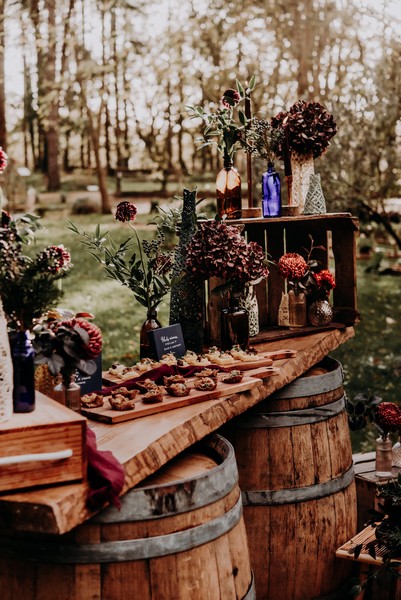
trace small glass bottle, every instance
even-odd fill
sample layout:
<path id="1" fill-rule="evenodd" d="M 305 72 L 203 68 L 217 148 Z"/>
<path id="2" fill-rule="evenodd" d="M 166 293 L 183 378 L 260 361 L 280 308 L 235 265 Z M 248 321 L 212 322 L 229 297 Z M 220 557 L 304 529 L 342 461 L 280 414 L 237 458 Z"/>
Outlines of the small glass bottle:
<path id="1" fill-rule="evenodd" d="M 385 478 L 392 477 L 392 444 L 391 439 L 387 437 L 384 439 L 380 437 L 376 439 L 376 476 L 380 478 Z"/>
<path id="2" fill-rule="evenodd" d="M 217 211 L 219 217 L 222 218 L 225 214 L 227 219 L 237 219 L 241 218 L 242 214 L 241 178 L 238 172 L 233 166 L 233 162 L 230 156 L 225 155 L 224 160 L 224 166 L 217 175 L 216 182 L 216 189 Z"/>
<path id="3" fill-rule="evenodd" d="M 221 348 L 223 351 L 230 350 L 234 345 L 238 345 L 244 350 L 249 347 L 249 319 L 247 310 L 239 306 L 239 294 L 231 294 L 229 302 L 229 307 L 221 311 Z"/>
<path id="4" fill-rule="evenodd" d="M 302 292 L 297 293 L 293 290 L 290 290 L 288 294 L 289 308 L 289 327 L 292 328 L 304 327 L 306 324 L 306 295 Z"/>
<path id="5" fill-rule="evenodd" d="M 10 337 L 10 343 L 13 367 L 13 409 L 15 413 L 21 413 L 32 412 L 35 407 L 34 359 L 34 352 L 28 331 L 19 331 L 14 333 Z"/>
<path id="6" fill-rule="evenodd" d="M 275 171 L 273 162 L 269 162 L 267 171 L 262 176 L 262 210 L 264 218 L 281 216 L 281 183 L 279 174 Z"/>
<path id="7" fill-rule="evenodd" d="M 54 388 L 53 393 L 53 399 L 70 409 L 77 412 L 80 411 L 81 405 L 81 388 L 79 384 L 75 381 L 75 375 L 72 375 L 69 380 L 68 387 L 64 381 L 59 382 Z"/>
<path id="8" fill-rule="evenodd" d="M 148 337 L 148 332 L 162 327 L 160 323 L 157 318 L 157 310 L 154 306 L 147 311 L 147 320 L 143 323 L 140 334 L 140 359 L 147 358 L 152 358 L 151 348 L 150 347 Z"/>

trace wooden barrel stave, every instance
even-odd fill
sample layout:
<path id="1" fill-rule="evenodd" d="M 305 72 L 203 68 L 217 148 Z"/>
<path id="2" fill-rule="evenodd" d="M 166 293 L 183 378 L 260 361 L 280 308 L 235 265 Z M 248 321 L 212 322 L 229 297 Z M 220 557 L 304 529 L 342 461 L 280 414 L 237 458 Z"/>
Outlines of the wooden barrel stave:
<path id="1" fill-rule="evenodd" d="M 356 494 L 352 462 L 352 453 L 345 405 L 341 365 L 328 357 L 319 368 L 318 375 L 311 373 L 283 389 L 278 396 L 269 398 L 235 420 L 224 429 L 224 433 L 234 445 L 237 461 L 244 504 L 244 515 L 258 600 L 310 600 L 331 592 L 338 588 L 349 571 L 349 565 L 334 558 L 335 550 L 356 532 Z M 318 393 L 319 382 L 323 377 L 322 392 Z"/>
<path id="2" fill-rule="evenodd" d="M 135 503 L 130 496 L 121 512 L 109 509 L 64 536 L 0 536 L 0 581 L 6 591 L 1 600 L 54 600 L 57 594 L 57 600 L 168 600 L 220 600 L 255 599 L 248 554 L 240 491 L 237 484 L 238 477 L 233 450 L 227 442 L 218 436 L 213 436 L 208 445 L 180 457 L 158 475 L 148 479 L 147 485 L 128 493 L 141 502 L 146 499 L 135 516 Z M 199 490 L 207 488 L 207 481 L 211 483 L 206 494 L 207 501 L 199 497 Z M 187 511 L 183 508 L 186 496 L 188 502 Z M 173 498 L 175 489 L 180 492 Z M 142 518 L 145 513 L 149 518 Z"/>

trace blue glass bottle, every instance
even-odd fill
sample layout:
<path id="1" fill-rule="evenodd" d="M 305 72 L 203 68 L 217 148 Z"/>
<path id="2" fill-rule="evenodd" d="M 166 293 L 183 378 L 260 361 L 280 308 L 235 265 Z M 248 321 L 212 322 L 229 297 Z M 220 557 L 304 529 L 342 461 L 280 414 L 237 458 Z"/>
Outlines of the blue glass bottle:
<path id="1" fill-rule="evenodd" d="M 13 366 L 13 409 L 15 413 L 24 413 L 33 411 L 35 407 L 34 363 L 34 350 L 28 332 L 24 331 L 18 331 L 10 336 L 10 342 Z"/>
<path id="2" fill-rule="evenodd" d="M 281 187 L 280 176 L 274 169 L 274 164 L 270 161 L 268 164 L 268 169 L 262 176 L 262 205 L 263 217 L 277 217 L 281 216 Z"/>

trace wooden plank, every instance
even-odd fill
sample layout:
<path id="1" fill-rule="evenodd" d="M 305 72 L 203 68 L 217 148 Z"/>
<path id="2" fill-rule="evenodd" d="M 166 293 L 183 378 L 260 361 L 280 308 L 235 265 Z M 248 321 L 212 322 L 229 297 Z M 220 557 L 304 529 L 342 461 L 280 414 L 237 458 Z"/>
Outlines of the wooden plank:
<path id="1" fill-rule="evenodd" d="M 234 362 L 230 364 L 228 368 L 233 369 L 238 369 L 242 371 L 247 371 L 262 367 L 268 367 L 272 365 L 274 360 L 279 360 L 282 358 L 289 358 L 295 355 L 297 353 L 289 349 L 281 349 L 276 352 L 264 353 L 266 352 L 258 352 L 255 356 L 254 360 L 248 361 L 234 360 Z M 131 381 L 136 378 L 144 375 L 143 371 L 135 373 L 128 379 L 124 379 L 115 375 L 112 375 L 106 371 L 102 373 L 102 380 L 105 385 L 110 385 L 119 384 L 124 385 L 127 381 Z M 207 368 L 214 366 L 219 366 L 208 360 L 204 367 Z"/>
<path id="2" fill-rule="evenodd" d="M 279 375 L 265 379 L 250 390 L 216 400 L 212 400 L 140 419 L 113 425 L 91 422 L 90 426 L 96 435 L 99 449 L 111 451 L 124 466 L 126 474 L 124 492 L 129 490 L 185 449 L 245 411 L 304 373 L 334 349 L 354 336 L 354 329 L 350 327 L 345 329 L 329 331 L 291 340 L 291 348 L 298 352 L 294 358 L 278 360 Z M 0 528 L 4 530 L 39 532 L 60 534 L 70 530 L 93 515 L 86 506 L 88 487 L 82 483 L 0 496 Z M 262 351 L 278 351 L 282 345 L 279 341 L 264 344 Z"/>
<path id="3" fill-rule="evenodd" d="M 164 389 L 163 396 L 163 401 L 152 404 L 144 404 L 140 395 L 135 398 L 135 409 L 123 411 L 112 410 L 109 405 L 107 399 L 105 399 L 105 405 L 99 408 L 89 409 L 82 409 L 81 412 L 90 419 L 112 424 L 118 423 L 160 413 L 206 401 L 213 400 L 251 389 L 261 381 L 256 378 L 245 376 L 240 383 L 234 384 L 226 384 L 220 380 L 214 390 L 205 392 L 198 390 L 193 387 L 194 379 L 188 379 L 187 384 L 190 389 L 189 395 L 182 397 L 172 397 Z"/>

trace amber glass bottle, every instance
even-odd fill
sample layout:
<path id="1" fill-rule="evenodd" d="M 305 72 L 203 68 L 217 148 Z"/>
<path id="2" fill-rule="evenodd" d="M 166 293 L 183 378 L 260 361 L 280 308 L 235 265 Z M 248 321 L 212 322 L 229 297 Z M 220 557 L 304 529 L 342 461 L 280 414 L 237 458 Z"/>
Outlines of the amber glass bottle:
<path id="1" fill-rule="evenodd" d="M 241 218 L 242 214 L 241 178 L 238 172 L 233 166 L 233 162 L 231 157 L 225 155 L 224 160 L 224 166 L 218 174 L 216 180 L 216 189 L 217 211 L 219 217 L 222 218 L 225 214 L 227 219 L 236 219 Z"/>
<path id="2" fill-rule="evenodd" d="M 140 334 L 140 359 L 145 358 L 151 358 L 151 351 L 148 338 L 148 332 L 155 329 L 162 327 L 160 323 L 157 318 L 157 308 L 150 308 L 147 313 L 147 320 L 143 323 Z"/>

